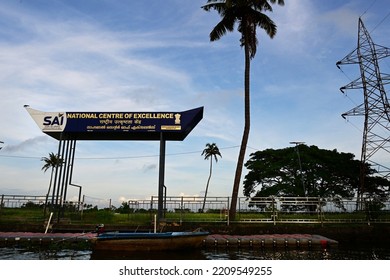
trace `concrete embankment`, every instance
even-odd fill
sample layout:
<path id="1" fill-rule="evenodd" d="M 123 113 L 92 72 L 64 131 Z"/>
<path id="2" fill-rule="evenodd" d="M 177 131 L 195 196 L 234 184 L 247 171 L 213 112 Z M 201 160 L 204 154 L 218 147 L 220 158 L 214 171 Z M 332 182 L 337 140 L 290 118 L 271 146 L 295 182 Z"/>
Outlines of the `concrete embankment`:
<path id="1" fill-rule="evenodd" d="M 285 224 L 281 225 L 233 223 L 229 225 L 206 223 L 184 223 L 181 225 L 173 225 L 167 224 L 160 230 L 167 231 L 191 231 L 197 228 L 201 228 L 210 232 L 210 236 L 204 243 L 208 246 L 246 246 L 281 247 L 302 246 L 317 244 L 319 239 L 314 237 L 310 243 L 304 236 L 320 236 L 328 240 L 335 240 L 338 246 L 362 246 L 375 244 L 384 247 L 390 248 L 390 224 L 339 224 L 329 225 L 307 224 Z M 60 243 L 65 241 L 69 242 L 86 243 L 90 242 L 90 238 L 89 234 L 95 230 L 95 225 L 66 224 L 66 225 L 56 224 L 47 235 L 43 235 L 44 230 L 42 225 L 22 225 L 18 226 L 8 225 L 0 225 L 0 232 L 6 233 L 17 232 L 29 232 L 42 237 L 35 239 L 42 243 L 49 242 L 55 242 Z M 154 227 L 150 226 L 138 227 L 123 225 L 105 225 L 106 231 L 152 231 Z M 10 236 L 12 238 L 21 238 L 15 234 Z M 5 241 L 10 242 L 10 238 Z"/>
<path id="2" fill-rule="evenodd" d="M 203 239 L 203 247 L 208 249 L 213 248 L 238 248 L 261 249 L 273 248 L 282 249 L 316 249 L 337 248 L 338 242 L 320 235 L 300 234 L 268 234 L 246 235 L 211 234 Z M 91 232 L 87 233 L 44 233 L 22 232 L 0 232 L 0 246 L 4 247 L 9 246 L 25 246 L 29 247 L 34 246 L 63 246 L 67 247 L 72 246 L 91 247 L 97 234 Z"/>

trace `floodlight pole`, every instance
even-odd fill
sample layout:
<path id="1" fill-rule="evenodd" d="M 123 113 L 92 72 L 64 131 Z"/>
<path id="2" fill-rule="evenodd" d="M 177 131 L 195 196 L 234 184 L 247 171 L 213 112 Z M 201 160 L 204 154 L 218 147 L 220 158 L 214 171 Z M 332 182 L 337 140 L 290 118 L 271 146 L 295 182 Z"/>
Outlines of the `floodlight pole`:
<path id="1" fill-rule="evenodd" d="M 158 198 L 158 211 L 157 216 L 159 222 L 164 216 L 164 190 L 165 186 L 164 182 L 165 164 L 165 157 L 166 141 L 163 132 L 161 132 L 160 135 L 160 145 L 159 166 L 159 177 Z"/>
<path id="2" fill-rule="evenodd" d="M 295 148 L 297 153 L 299 165 L 301 176 L 302 185 L 304 194 L 304 196 L 306 196 L 306 192 L 304 179 L 303 175 L 302 168 L 301 160 L 298 146 L 305 143 L 305 142 L 292 141 L 291 143 L 290 141 L 290 144 L 294 144 L 295 146 Z"/>

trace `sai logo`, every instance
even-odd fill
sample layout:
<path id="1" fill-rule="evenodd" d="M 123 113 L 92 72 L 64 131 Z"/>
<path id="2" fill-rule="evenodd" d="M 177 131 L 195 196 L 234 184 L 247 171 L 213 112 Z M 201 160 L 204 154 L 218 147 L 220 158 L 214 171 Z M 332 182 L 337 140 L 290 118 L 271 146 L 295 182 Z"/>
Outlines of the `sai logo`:
<path id="1" fill-rule="evenodd" d="M 45 132 L 50 132 L 50 131 L 54 132 L 63 131 L 66 126 L 67 120 L 66 113 L 62 112 L 44 112 L 30 108 L 29 105 L 24 106 L 33 119 L 41 130 Z"/>
<path id="2" fill-rule="evenodd" d="M 46 126 L 62 126 L 64 123 L 64 114 L 59 112 L 57 116 L 45 116 L 43 120 L 43 125 Z"/>

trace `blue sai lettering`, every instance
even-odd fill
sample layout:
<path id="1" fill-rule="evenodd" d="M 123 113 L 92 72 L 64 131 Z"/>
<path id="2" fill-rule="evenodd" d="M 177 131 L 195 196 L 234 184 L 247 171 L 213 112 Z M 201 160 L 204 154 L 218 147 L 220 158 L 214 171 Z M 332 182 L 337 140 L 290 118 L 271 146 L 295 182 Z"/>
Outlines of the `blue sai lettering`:
<path id="1" fill-rule="evenodd" d="M 44 118 L 43 125 L 47 126 L 48 125 L 62 125 L 63 123 L 64 117 L 62 116 L 58 117 L 60 116 L 45 116 Z"/>

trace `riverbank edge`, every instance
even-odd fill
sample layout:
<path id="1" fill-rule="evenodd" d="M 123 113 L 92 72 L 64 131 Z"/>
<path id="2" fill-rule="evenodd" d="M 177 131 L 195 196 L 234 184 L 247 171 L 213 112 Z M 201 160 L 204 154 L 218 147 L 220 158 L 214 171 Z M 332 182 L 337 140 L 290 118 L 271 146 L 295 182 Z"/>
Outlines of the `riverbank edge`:
<path id="1" fill-rule="evenodd" d="M 229 225 L 220 223 L 200 222 L 186 222 L 181 224 L 163 224 L 157 229 L 160 231 L 192 231 L 200 228 L 213 234 L 242 235 L 265 234 L 309 234 L 326 236 L 328 238 L 338 241 L 339 246 L 370 246 L 374 245 L 383 247 L 390 248 L 390 224 L 308 224 L 302 223 L 286 224 L 248 223 L 230 223 Z M 48 230 L 50 232 L 71 232 L 75 233 L 92 232 L 96 229 L 96 224 L 60 224 L 53 224 Z M 45 232 L 45 227 L 41 224 L 11 224 L 13 223 L 4 224 L 0 223 L 0 232 Z M 131 226 L 122 224 L 110 224 L 105 226 L 106 231 L 154 231 L 154 225 Z"/>

